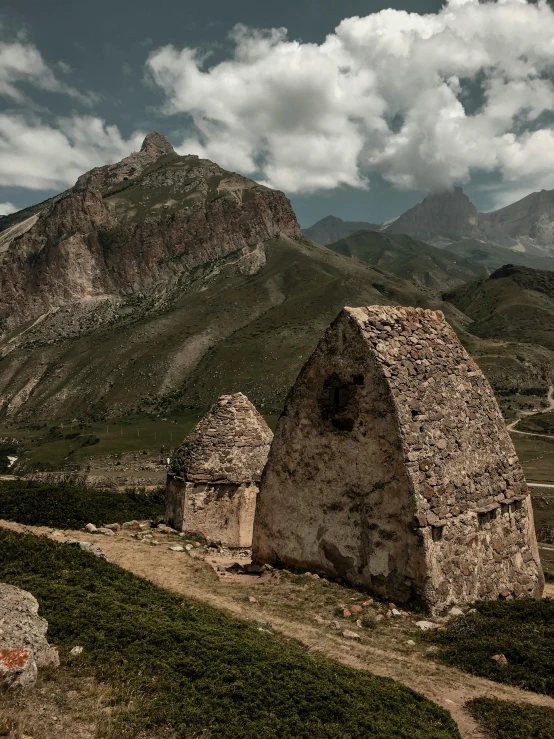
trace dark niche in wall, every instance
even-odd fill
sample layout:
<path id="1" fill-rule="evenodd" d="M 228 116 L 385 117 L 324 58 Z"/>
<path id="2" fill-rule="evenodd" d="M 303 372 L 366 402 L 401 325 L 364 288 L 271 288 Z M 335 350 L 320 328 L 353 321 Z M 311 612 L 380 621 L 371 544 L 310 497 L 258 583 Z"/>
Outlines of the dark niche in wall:
<path id="1" fill-rule="evenodd" d="M 351 377 L 350 381 L 341 380 L 337 374 L 333 374 L 326 378 L 318 397 L 318 402 L 323 420 L 329 422 L 339 432 L 352 432 L 358 411 L 356 395 L 356 388 L 364 384 L 364 375 L 356 375 Z"/>

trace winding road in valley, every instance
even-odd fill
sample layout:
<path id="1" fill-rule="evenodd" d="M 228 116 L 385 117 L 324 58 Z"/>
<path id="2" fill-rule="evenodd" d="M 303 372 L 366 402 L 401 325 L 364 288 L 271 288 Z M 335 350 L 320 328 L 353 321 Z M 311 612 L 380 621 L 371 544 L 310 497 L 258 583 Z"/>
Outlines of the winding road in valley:
<path id="1" fill-rule="evenodd" d="M 545 409 L 523 412 L 523 416 L 527 417 L 540 414 L 551 411 L 554 411 L 554 386 L 551 386 L 548 391 L 547 398 L 548 407 Z M 536 436 L 544 438 L 554 439 L 554 435 L 550 434 L 543 434 L 518 430 L 516 427 L 522 418 L 519 418 L 507 425 L 507 429 L 512 433 L 523 434 L 529 436 Z"/>

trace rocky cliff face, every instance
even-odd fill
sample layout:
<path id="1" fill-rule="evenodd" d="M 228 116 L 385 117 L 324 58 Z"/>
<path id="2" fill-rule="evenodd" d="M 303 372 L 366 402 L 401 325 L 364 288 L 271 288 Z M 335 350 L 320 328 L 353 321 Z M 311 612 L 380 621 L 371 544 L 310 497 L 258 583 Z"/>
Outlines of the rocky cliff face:
<path id="1" fill-rule="evenodd" d="M 540 246 L 554 246 L 554 191 L 543 191 L 532 193 L 519 201 L 494 212 L 479 214 L 479 226 L 485 237 L 492 241 L 502 242 L 507 237 L 517 242 L 528 243 L 533 243 Z"/>
<path id="2" fill-rule="evenodd" d="M 477 238 L 479 234 L 477 210 L 460 187 L 456 187 L 452 190 L 429 195 L 423 201 L 412 208 L 395 220 L 383 230 L 389 233 L 405 233 L 426 241 L 431 241 L 441 238 L 455 241 L 467 237 Z"/>
<path id="3" fill-rule="evenodd" d="M 9 227 L 0 232 L 0 262 L 2 269 L 0 300 L 0 320 L 3 331 L 74 301 L 155 291 L 163 285 L 164 292 L 185 281 L 194 269 L 281 235 L 298 238 L 300 230 L 289 201 L 283 194 L 223 169 L 213 162 L 190 156 L 179 157 L 165 137 L 155 133 L 147 136 L 140 151 L 115 164 L 94 169 L 80 177 L 72 189 L 45 203 L 43 208 L 10 220 Z"/>

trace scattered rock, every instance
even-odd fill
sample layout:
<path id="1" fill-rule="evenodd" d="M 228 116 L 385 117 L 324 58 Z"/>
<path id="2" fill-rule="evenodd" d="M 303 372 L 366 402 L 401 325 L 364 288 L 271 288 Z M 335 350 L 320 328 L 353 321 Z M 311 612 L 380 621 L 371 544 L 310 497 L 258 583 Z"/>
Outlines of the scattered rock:
<path id="1" fill-rule="evenodd" d="M 86 541 L 72 540 L 67 540 L 65 544 L 88 552 L 94 555 L 103 559 L 107 559 L 105 555 L 101 548 L 96 544 L 91 543 Z"/>
<path id="2" fill-rule="evenodd" d="M 70 651 L 70 655 L 75 656 L 81 655 L 83 651 L 83 647 L 81 646 L 74 646 Z"/>
<path id="3" fill-rule="evenodd" d="M 235 561 L 232 565 L 226 568 L 226 571 L 231 573 L 238 574 L 242 573 L 244 570 L 243 566 L 239 563 Z"/>
<path id="4" fill-rule="evenodd" d="M 185 546 L 185 550 L 187 551 L 191 551 L 194 547 L 190 544 L 186 544 Z"/>
<path id="5" fill-rule="evenodd" d="M 91 534 L 93 533 L 97 533 L 98 529 L 97 529 L 96 525 L 92 524 L 93 523 L 88 523 L 84 528 L 84 530 Z"/>
<path id="6" fill-rule="evenodd" d="M 372 599 L 368 599 L 361 605 L 364 607 L 368 607 L 373 605 L 374 604 L 374 600 Z"/>
<path id="7" fill-rule="evenodd" d="M 344 618 L 348 618 L 351 617 L 352 613 L 351 612 L 348 608 L 344 608 L 343 611 L 343 616 Z"/>
<path id="8" fill-rule="evenodd" d="M 342 627 L 341 626 L 339 622 L 335 620 L 331 622 L 330 627 L 335 630 L 340 631 Z"/>
<path id="9" fill-rule="evenodd" d="M 363 610 L 361 606 L 357 605 L 353 605 L 350 610 L 351 610 L 352 613 L 359 613 Z"/>
<path id="10" fill-rule="evenodd" d="M 438 647 L 434 645 L 429 647 L 424 651 L 428 654 L 437 654 L 439 651 L 439 647 Z"/>
<path id="11" fill-rule="evenodd" d="M 264 570 L 262 565 L 255 563 L 250 563 L 252 564 L 248 564 L 243 568 L 245 573 L 250 574 L 260 575 L 263 574 Z"/>
<path id="12" fill-rule="evenodd" d="M 491 657 L 491 660 L 496 661 L 498 665 L 504 666 L 508 664 L 508 661 L 504 654 L 496 654 Z"/>
<path id="13" fill-rule="evenodd" d="M 57 650 L 48 643 L 46 636 L 48 625 L 47 621 L 38 615 L 39 605 L 33 594 L 11 585 L 0 583 L 0 651 L 9 650 L 29 650 L 37 668 L 49 665 L 59 666 L 59 658 Z M 23 660 L 23 654 L 21 654 L 22 670 L 27 674 L 32 668 L 27 659 Z M 11 658 L 15 659 L 17 655 L 6 656 L 6 666 Z"/>
<path id="14" fill-rule="evenodd" d="M 174 545 L 167 548 L 171 551 L 177 552 L 181 552 L 185 551 L 184 547 L 183 547 L 179 545 Z"/>
<path id="15" fill-rule="evenodd" d="M 343 637 L 347 638 L 348 639 L 360 639 L 361 637 L 358 633 L 348 630 L 346 630 L 342 632 Z"/>
<path id="16" fill-rule="evenodd" d="M 101 527 L 97 529 L 96 533 L 108 536 L 114 536 L 115 534 L 116 533 L 112 530 L 105 527 Z"/>
<path id="17" fill-rule="evenodd" d="M 401 612 L 395 608 L 391 610 L 391 612 L 392 616 L 397 617 L 401 617 Z"/>
<path id="18" fill-rule="evenodd" d="M 356 620 L 356 625 L 358 628 L 362 628 L 362 621 L 359 619 Z"/>
<path id="19" fill-rule="evenodd" d="M 390 611 L 391 610 L 396 609 L 396 607 L 394 603 L 388 603 L 388 607 Z"/>
<path id="20" fill-rule="evenodd" d="M 464 614 L 463 610 L 458 607 L 454 607 L 449 610 L 449 615 L 456 617 L 463 616 Z"/>
<path id="21" fill-rule="evenodd" d="M 248 596 L 248 599 L 249 603 L 254 604 L 258 603 L 258 600 L 253 596 Z"/>
<path id="22" fill-rule="evenodd" d="M 379 622 L 383 620 L 385 618 L 383 614 L 377 614 L 374 619 L 375 622 Z"/>
<path id="23" fill-rule="evenodd" d="M 426 631 L 435 629 L 440 628 L 440 624 L 424 620 L 417 621 L 415 625 L 423 631 Z"/>
<path id="24" fill-rule="evenodd" d="M 415 641 L 410 639 L 410 640 L 407 641 L 407 644 L 410 646 L 415 646 L 416 642 Z"/>
<path id="25" fill-rule="evenodd" d="M 117 523 L 112 523 L 114 524 L 108 524 L 103 528 L 109 529 L 115 532 L 117 532 L 121 530 L 121 524 Z"/>
<path id="26" fill-rule="evenodd" d="M 38 669 L 32 651 L 28 648 L 8 648 L 0 650 L 0 685 L 4 687 L 13 688 L 17 687 L 24 688 L 33 684 L 36 681 Z"/>
<path id="27" fill-rule="evenodd" d="M 121 525 L 123 530 L 128 530 L 137 531 L 141 530 L 141 525 L 139 521 L 133 520 L 131 521 L 125 522 Z"/>
<path id="28" fill-rule="evenodd" d="M 160 523 L 156 528 L 156 532 L 158 533 L 171 534 L 177 534 L 178 532 L 174 529 L 169 526 L 165 525 L 167 524 Z"/>
<path id="29" fill-rule="evenodd" d="M 392 612 L 391 610 L 387 610 L 385 614 L 385 618 L 390 620 L 391 618 L 392 620 Z"/>

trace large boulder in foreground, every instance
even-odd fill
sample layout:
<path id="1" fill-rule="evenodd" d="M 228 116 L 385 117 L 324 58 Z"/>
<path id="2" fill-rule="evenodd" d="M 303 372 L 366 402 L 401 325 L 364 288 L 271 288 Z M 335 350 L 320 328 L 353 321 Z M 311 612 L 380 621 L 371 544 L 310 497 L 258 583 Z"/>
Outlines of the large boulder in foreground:
<path id="1" fill-rule="evenodd" d="M 12 585 L 0 583 L 0 685 L 11 687 L 19 686 L 23 688 L 36 680 L 37 668 L 50 665 L 59 666 L 59 658 L 57 650 L 48 643 L 46 636 L 48 625 L 47 621 L 38 615 L 39 605 L 35 597 L 30 593 Z"/>
<path id="2" fill-rule="evenodd" d="M 253 559 L 260 563 L 277 563 L 338 577 L 398 602 L 418 601 L 434 612 L 452 603 L 502 597 L 541 596 L 544 582 L 536 540 L 528 486 L 502 416 L 486 378 L 462 346 L 441 313 L 417 308 L 375 306 L 344 309 L 330 326 L 290 392 L 277 427 L 260 487 L 254 528 Z"/>

